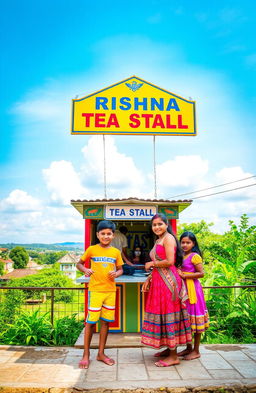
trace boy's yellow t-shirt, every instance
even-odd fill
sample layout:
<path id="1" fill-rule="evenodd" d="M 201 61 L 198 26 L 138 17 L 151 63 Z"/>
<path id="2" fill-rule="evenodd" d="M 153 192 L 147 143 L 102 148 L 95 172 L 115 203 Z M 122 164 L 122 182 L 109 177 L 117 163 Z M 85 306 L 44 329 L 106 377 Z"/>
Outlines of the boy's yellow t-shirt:
<path id="1" fill-rule="evenodd" d="M 109 278 L 108 273 L 111 271 L 116 270 L 116 266 L 120 266 L 124 264 L 119 250 L 113 247 L 105 248 L 100 246 L 99 244 L 88 247 L 81 259 L 84 262 L 90 261 L 90 267 L 94 272 L 90 277 L 89 285 L 88 287 L 89 291 L 100 291 L 107 292 L 116 291 L 116 287 L 115 280 Z"/>

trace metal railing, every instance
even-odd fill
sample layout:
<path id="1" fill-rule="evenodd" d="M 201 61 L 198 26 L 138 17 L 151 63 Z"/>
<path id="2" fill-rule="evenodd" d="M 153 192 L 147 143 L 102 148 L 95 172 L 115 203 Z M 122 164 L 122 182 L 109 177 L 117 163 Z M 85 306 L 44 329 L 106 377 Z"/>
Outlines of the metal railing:
<path id="1" fill-rule="evenodd" d="M 76 287 L 72 288 L 64 287 L 10 287 L 0 287 L 0 304 L 7 300 L 6 299 L 7 294 L 13 294 L 13 298 L 18 297 L 16 312 L 17 313 L 22 310 L 33 311 L 39 310 L 39 314 L 50 313 L 50 320 L 52 325 L 57 315 L 57 319 L 69 315 L 76 314 L 78 319 L 80 320 L 84 318 L 84 297 L 85 287 Z"/>
<path id="2" fill-rule="evenodd" d="M 56 318 L 59 319 L 65 316 L 76 314 L 76 318 L 80 320 L 84 319 L 84 305 L 85 287 L 64 288 L 62 287 L 7 287 L 0 287 L 0 304 L 10 304 L 10 307 L 14 307 L 16 315 L 23 310 L 35 311 L 39 309 L 39 314 L 49 312 L 50 316 L 50 320 L 52 324 Z M 211 286 L 203 287 L 208 310 L 211 318 L 226 318 L 227 312 L 231 312 L 234 308 L 234 305 L 239 306 L 240 300 L 246 302 L 256 302 L 256 285 L 240 285 L 238 286 Z"/>

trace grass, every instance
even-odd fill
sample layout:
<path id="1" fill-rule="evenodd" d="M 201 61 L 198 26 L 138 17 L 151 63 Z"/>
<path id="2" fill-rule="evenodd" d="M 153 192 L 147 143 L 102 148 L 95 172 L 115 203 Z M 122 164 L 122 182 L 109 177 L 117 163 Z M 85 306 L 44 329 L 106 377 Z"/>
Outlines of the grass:
<path id="1" fill-rule="evenodd" d="M 68 303 L 63 302 L 54 302 L 54 319 L 58 319 L 65 316 L 69 316 L 73 314 L 77 314 L 76 319 L 80 320 L 84 318 L 84 296 L 83 292 L 78 291 L 74 291 L 73 298 L 72 302 Z M 21 310 L 33 312 L 39 310 L 39 313 L 51 312 L 51 299 L 48 297 L 45 303 L 31 304 L 22 304 Z"/>

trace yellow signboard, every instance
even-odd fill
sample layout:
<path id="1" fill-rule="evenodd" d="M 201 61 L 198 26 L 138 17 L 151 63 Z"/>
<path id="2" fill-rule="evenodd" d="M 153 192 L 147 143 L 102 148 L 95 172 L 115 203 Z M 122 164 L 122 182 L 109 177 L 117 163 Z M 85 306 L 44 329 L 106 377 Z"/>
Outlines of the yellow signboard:
<path id="1" fill-rule="evenodd" d="M 155 135 L 196 135 L 195 103 L 154 85 L 135 76 L 129 78 L 106 88 L 82 98 L 74 99 L 72 103 L 72 117 L 71 134 L 90 134 Z"/>

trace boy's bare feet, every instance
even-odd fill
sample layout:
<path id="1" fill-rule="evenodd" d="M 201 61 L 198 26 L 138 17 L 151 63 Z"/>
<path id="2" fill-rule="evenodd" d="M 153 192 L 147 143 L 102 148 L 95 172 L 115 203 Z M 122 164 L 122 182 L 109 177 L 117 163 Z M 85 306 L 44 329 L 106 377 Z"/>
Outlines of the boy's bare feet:
<path id="1" fill-rule="evenodd" d="M 115 363 L 114 359 L 112 359 L 103 354 L 104 355 L 97 355 L 97 360 L 100 361 L 101 361 L 110 366 L 114 365 Z"/>
<path id="2" fill-rule="evenodd" d="M 161 356 L 166 357 L 170 354 L 170 350 L 171 349 L 167 348 L 166 349 L 160 352 L 155 353 L 154 356 L 155 357 L 163 357 Z"/>
<path id="3" fill-rule="evenodd" d="M 189 355 L 184 356 L 184 360 L 192 360 L 198 358 L 200 358 L 201 354 L 200 356 L 200 353 L 193 350 L 193 351 L 188 354 Z"/>

